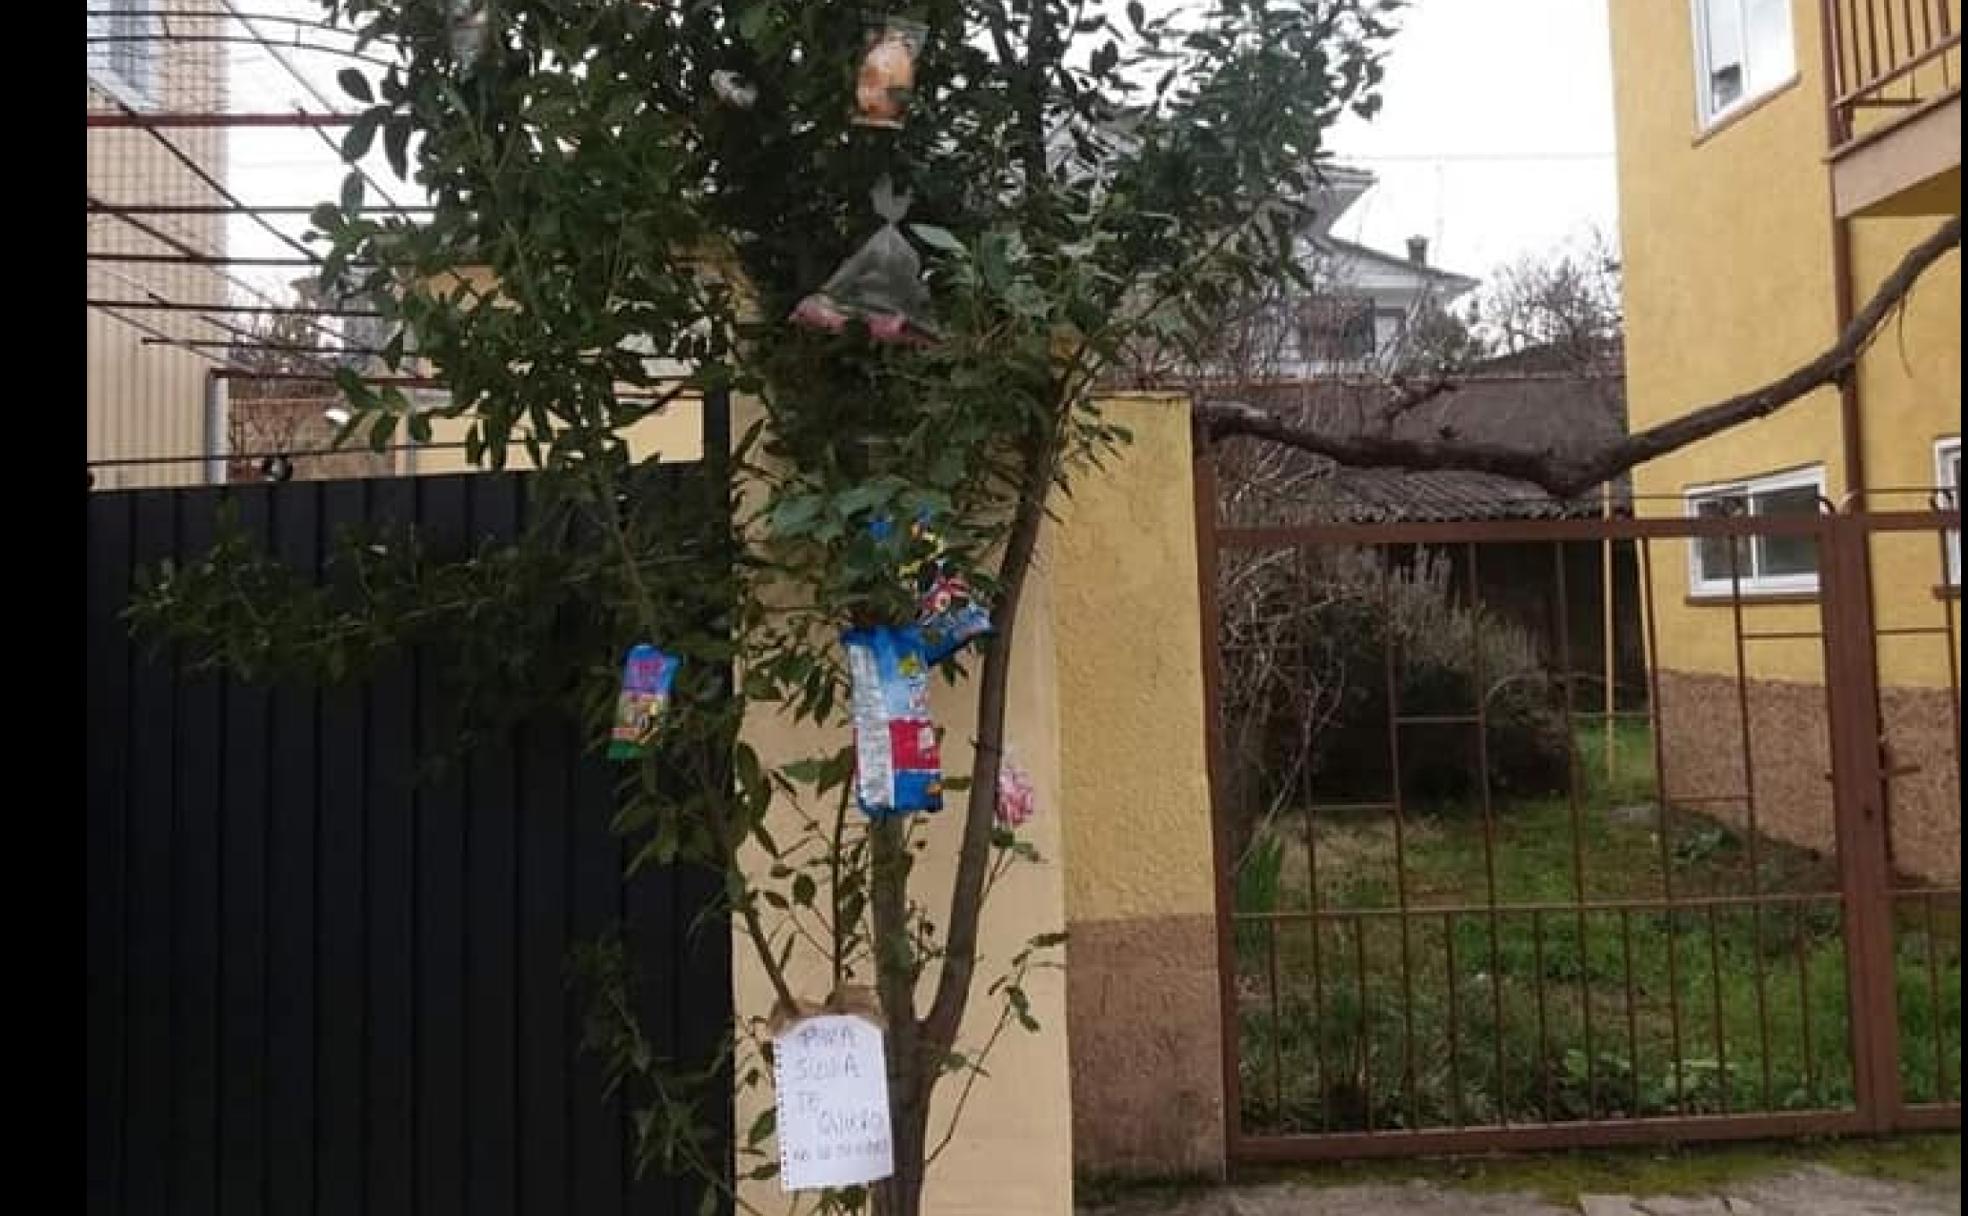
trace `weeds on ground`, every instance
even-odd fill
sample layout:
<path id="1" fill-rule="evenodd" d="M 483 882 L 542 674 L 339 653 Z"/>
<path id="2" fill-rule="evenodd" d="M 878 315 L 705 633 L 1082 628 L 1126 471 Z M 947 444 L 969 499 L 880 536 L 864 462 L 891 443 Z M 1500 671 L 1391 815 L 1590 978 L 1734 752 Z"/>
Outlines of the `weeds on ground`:
<path id="1" fill-rule="evenodd" d="M 1288 914 L 1240 922 L 1237 934 L 1244 1121 L 1250 1131 L 1310 1132 L 1847 1107 L 1854 1102 L 1843 924 L 1836 874 L 1828 859 L 1687 811 L 1654 807 L 1651 745 L 1641 724 L 1619 723 L 1612 773 L 1601 767 L 1603 736 L 1581 737 L 1579 797 L 1436 807 L 1407 813 L 1321 811 L 1312 821 L 1282 816 L 1238 876 L 1239 911 Z M 1959 1098 L 1960 954 L 1958 903 L 1902 907 L 1895 938 L 1904 1090 L 1911 1103 Z M 1678 897 L 1721 899 L 1671 913 L 1631 905 L 1671 890 Z"/>

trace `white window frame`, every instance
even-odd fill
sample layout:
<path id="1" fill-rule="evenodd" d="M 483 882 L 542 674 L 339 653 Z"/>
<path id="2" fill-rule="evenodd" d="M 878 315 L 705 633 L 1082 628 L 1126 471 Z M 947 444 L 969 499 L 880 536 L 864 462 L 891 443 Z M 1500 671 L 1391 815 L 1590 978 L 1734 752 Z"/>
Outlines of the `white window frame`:
<path id="1" fill-rule="evenodd" d="M 1961 436 L 1955 435 L 1936 440 L 1934 447 L 1936 497 L 1939 505 L 1945 509 L 1960 509 L 1959 465 L 1961 456 Z M 1961 534 L 1959 529 L 1950 529 L 1947 533 L 1946 566 L 1946 587 L 1959 587 L 1961 582 Z"/>
<path id="2" fill-rule="evenodd" d="M 1700 538 L 1691 538 L 1688 544 L 1688 573 L 1690 597 L 1698 599 L 1732 599 L 1738 587 L 1743 598 L 1818 592 L 1820 573 L 1759 575 L 1755 570 L 1756 554 L 1755 537 L 1747 537 L 1747 569 L 1740 571 L 1736 579 L 1703 577 Z M 1699 509 L 1702 502 L 1720 497 L 1743 497 L 1754 517 L 1756 496 L 1777 491 L 1810 488 L 1822 499 L 1826 485 L 1824 465 L 1815 465 L 1789 471 L 1689 487 L 1684 490 L 1685 513 L 1689 519 L 1700 518 Z"/>
<path id="3" fill-rule="evenodd" d="M 142 64 L 142 79 L 131 79 L 115 66 L 114 43 L 89 43 L 88 80 L 91 85 L 132 109 L 147 110 L 155 108 L 160 74 L 159 56 L 160 44 L 152 41 L 135 42 Z M 157 24 L 158 0 L 133 0 L 134 16 L 142 19 L 148 28 Z M 89 15 L 88 34 L 91 38 L 106 37 L 112 33 L 112 18 L 106 15 Z"/>
<path id="4" fill-rule="evenodd" d="M 1791 61 L 1789 71 L 1755 88 L 1756 73 L 1751 61 L 1751 44 L 1749 20 L 1749 0 L 1690 0 L 1695 74 L 1696 109 L 1700 128 L 1706 130 L 1745 108 L 1793 83 L 1798 79 L 1796 22 L 1792 4 L 1787 0 L 1782 5 Z M 1718 106 L 1713 103 L 1709 26 L 1711 9 L 1719 5 L 1731 5 L 1736 11 L 1742 39 L 1742 67 L 1745 77 L 1742 93 L 1727 104 Z"/>

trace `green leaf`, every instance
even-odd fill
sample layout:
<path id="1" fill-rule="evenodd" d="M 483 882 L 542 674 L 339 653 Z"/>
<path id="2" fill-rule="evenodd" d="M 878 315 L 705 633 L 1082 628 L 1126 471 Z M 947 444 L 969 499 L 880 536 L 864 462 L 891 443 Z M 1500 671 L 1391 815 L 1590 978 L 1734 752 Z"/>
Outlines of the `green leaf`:
<path id="1" fill-rule="evenodd" d="M 372 110 L 364 113 L 351 124 L 342 141 L 341 150 L 344 160 L 352 163 L 360 160 L 368 154 L 385 113 L 381 110 Z"/>
<path id="2" fill-rule="evenodd" d="M 353 216 L 360 213 L 363 205 L 365 184 L 360 173 L 352 172 L 344 177 L 340 193 L 340 204 L 344 215 Z"/>
<path id="3" fill-rule="evenodd" d="M 747 1134 L 746 1143 L 748 1147 L 756 1147 L 762 1143 L 776 1131 L 776 1107 L 766 1107 L 753 1122 Z"/>
<path id="4" fill-rule="evenodd" d="M 384 129 L 385 153 L 392 172 L 400 179 L 408 178 L 407 151 L 408 140 L 413 130 L 413 119 L 408 115 L 402 115 L 389 120 Z"/>
<path id="5" fill-rule="evenodd" d="M 742 39 L 748 43 L 757 44 L 769 26 L 773 15 L 773 7 L 771 3 L 763 1 L 751 4 L 740 11 L 737 23 L 738 31 Z"/>
<path id="6" fill-rule="evenodd" d="M 773 509 L 770 520 L 772 530 L 782 535 L 790 536 L 802 533 L 818 515 L 822 501 L 817 495 L 805 494 L 781 499 Z"/>
<path id="7" fill-rule="evenodd" d="M 945 229 L 937 226 L 924 224 L 912 224 L 908 226 L 910 233 L 928 246 L 939 251 L 961 255 L 966 252 L 965 247 L 955 236 Z"/>
<path id="8" fill-rule="evenodd" d="M 803 907 L 811 907 L 817 894 L 817 884 L 809 874 L 801 873 L 795 877 L 793 885 L 793 900 L 796 905 Z"/>
<path id="9" fill-rule="evenodd" d="M 337 73 L 337 81 L 343 91 L 356 100 L 366 103 L 374 101 L 374 95 L 370 84 L 362 72 L 350 66 Z"/>

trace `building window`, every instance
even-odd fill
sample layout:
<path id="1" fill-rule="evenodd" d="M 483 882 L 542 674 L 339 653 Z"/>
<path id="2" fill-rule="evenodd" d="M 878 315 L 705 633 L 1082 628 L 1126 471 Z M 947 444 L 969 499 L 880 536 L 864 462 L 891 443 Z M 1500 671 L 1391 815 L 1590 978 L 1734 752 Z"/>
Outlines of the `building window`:
<path id="1" fill-rule="evenodd" d="M 1960 510 L 1961 441 L 1959 435 L 1938 441 L 1935 446 L 1936 466 L 1937 504 L 1943 509 Z M 1960 529 L 1950 529 L 1947 534 L 1946 565 L 1947 586 L 1959 586 L 1961 579 Z"/>
<path id="2" fill-rule="evenodd" d="M 1819 555 L 1814 537 L 1793 535 L 1754 535 L 1750 536 L 1697 538 L 1690 546 L 1690 587 L 1694 596 L 1731 596 L 1738 585 L 1743 595 L 1817 591 Z M 1824 473 L 1821 465 L 1808 469 L 1725 484 L 1692 488 L 1686 492 L 1687 512 L 1692 517 L 1766 517 L 1818 514 L 1824 491 Z"/>
<path id="3" fill-rule="evenodd" d="M 1792 0 L 1693 0 L 1696 79 L 1699 115 L 1704 126 L 1789 82 L 1795 75 L 1795 51 L 1790 11 Z"/>
<path id="4" fill-rule="evenodd" d="M 155 100 L 157 37 L 160 32 L 155 14 L 156 0 L 93 0 L 88 20 L 89 82 L 132 109 L 152 108 Z"/>
<path id="5" fill-rule="evenodd" d="M 1301 351 L 1309 360 L 1317 362 L 1350 362 L 1370 360 L 1376 352 L 1376 313 L 1371 301 L 1317 300 L 1306 305 L 1300 336 Z"/>

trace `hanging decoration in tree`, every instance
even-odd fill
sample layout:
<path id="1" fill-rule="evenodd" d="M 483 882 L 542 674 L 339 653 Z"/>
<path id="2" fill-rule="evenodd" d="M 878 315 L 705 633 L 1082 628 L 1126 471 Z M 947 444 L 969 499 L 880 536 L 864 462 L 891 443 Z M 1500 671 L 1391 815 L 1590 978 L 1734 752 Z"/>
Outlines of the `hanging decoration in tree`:
<path id="1" fill-rule="evenodd" d="M 473 68 L 483 52 L 486 42 L 488 19 L 482 0 L 449 0 L 448 10 L 452 56 L 468 71 Z"/>
<path id="2" fill-rule="evenodd" d="M 757 101 L 757 89 L 736 72 L 721 69 L 711 73 L 710 80 L 713 92 L 724 103 L 738 110 L 750 110 Z"/>
<path id="3" fill-rule="evenodd" d="M 853 122 L 858 126 L 888 129 L 900 129 L 914 90 L 917 60 L 925 40 L 926 28 L 919 23 L 891 16 L 877 16 L 868 19 L 862 58 L 857 71 Z"/>
<path id="4" fill-rule="evenodd" d="M 638 644 L 630 650 L 626 660 L 607 755 L 611 760 L 633 760 L 645 755 L 653 744 L 663 713 L 669 703 L 679 659 L 648 644 Z"/>
<path id="5" fill-rule="evenodd" d="M 897 226 L 909 207 L 909 196 L 897 196 L 888 177 L 881 178 L 870 195 L 873 207 L 885 222 L 873 236 L 837 268 L 821 289 L 803 298 L 790 317 L 794 324 L 835 335 L 844 331 L 851 319 L 865 322 L 871 339 L 878 343 L 928 343 L 936 336 L 928 290 L 922 278 L 920 259 Z"/>
<path id="6" fill-rule="evenodd" d="M 919 544 L 929 546 L 932 556 L 904 568 L 903 576 L 912 582 L 918 605 L 918 627 L 923 638 L 926 661 L 932 664 L 943 662 L 973 641 L 990 633 L 993 627 L 988 611 L 977 599 L 962 574 L 952 568 L 943 556 L 940 538 L 934 530 L 932 518 L 924 512 L 913 527 L 912 534 Z"/>
<path id="7" fill-rule="evenodd" d="M 1036 794 L 1035 785 L 1029 773 L 1017 760 L 1011 749 L 1007 748 L 1000 761 L 995 816 L 998 826 L 1014 831 L 1030 820 L 1035 812 Z"/>
<path id="8" fill-rule="evenodd" d="M 823 1004 L 804 1003 L 776 1008 L 768 1024 L 773 1043 L 772 1060 L 781 1188 L 788 1193 L 861 1185 L 892 1177 L 894 1166 L 884 1023 L 876 995 L 865 987 L 842 986 Z"/>
<path id="9" fill-rule="evenodd" d="M 850 629 L 840 637 L 847 656 L 856 757 L 856 795 L 861 811 L 873 818 L 942 809 L 942 780 L 938 732 L 928 713 L 928 667 L 919 630 L 912 626 Z"/>

